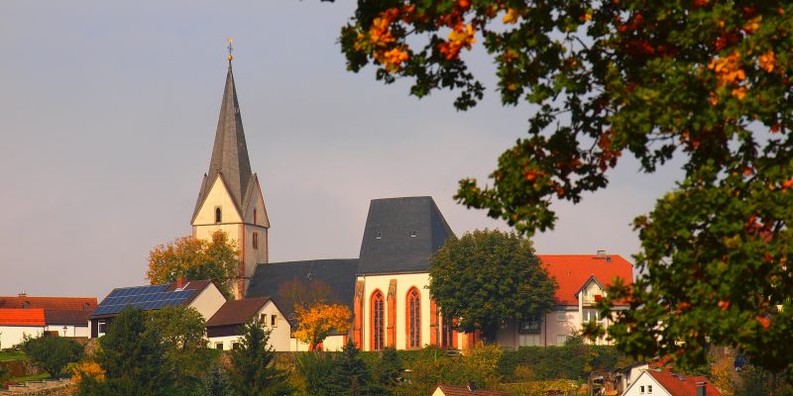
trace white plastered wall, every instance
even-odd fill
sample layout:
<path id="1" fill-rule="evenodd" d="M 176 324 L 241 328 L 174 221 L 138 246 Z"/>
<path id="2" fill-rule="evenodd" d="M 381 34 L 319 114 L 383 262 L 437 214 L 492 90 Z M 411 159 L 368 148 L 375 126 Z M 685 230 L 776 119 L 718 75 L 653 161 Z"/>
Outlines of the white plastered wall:
<path id="1" fill-rule="evenodd" d="M 263 317 L 263 328 L 271 330 L 270 337 L 268 343 L 276 351 L 289 351 L 292 344 L 290 339 L 291 329 L 289 323 L 277 307 L 272 301 L 268 301 L 255 315 L 257 317 Z M 212 337 L 208 338 L 210 348 L 216 348 L 218 343 L 223 343 L 223 350 L 231 350 L 234 343 L 239 342 L 241 336 L 224 336 L 220 337 Z M 272 318 L 275 314 L 275 326 L 272 325 Z"/>
<path id="2" fill-rule="evenodd" d="M 0 326 L 0 348 L 4 349 L 9 348 L 22 342 L 25 335 L 35 338 L 41 336 L 45 330 L 45 326 Z"/>
<path id="3" fill-rule="evenodd" d="M 225 297 L 220 292 L 214 284 L 211 283 L 203 289 L 189 305 L 189 307 L 195 308 L 202 316 L 205 321 L 210 319 L 220 308 L 226 301 Z"/>

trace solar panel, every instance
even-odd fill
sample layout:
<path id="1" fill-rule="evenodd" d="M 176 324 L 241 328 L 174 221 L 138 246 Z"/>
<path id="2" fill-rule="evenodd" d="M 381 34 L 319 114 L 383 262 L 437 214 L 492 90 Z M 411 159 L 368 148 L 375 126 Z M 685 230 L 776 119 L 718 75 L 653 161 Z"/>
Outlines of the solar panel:
<path id="1" fill-rule="evenodd" d="M 194 290 L 178 290 L 168 291 L 170 284 L 161 285 L 141 286 L 115 289 L 101 302 L 92 315 L 99 315 L 116 314 L 128 306 L 146 310 L 157 309 L 167 306 L 179 305 L 183 303 L 193 296 L 198 291 Z"/>

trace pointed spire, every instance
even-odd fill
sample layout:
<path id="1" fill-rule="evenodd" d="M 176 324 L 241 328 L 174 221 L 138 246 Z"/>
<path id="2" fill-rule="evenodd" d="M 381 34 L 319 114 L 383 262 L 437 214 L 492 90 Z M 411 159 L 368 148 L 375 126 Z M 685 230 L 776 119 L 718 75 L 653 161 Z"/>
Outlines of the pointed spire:
<path id="1" fill-rule="evenodd" d="M 251 168 L 243 128 L 232 70 L 231 55 L 229 55 L 229 64 L 226 81 L 209 169 L 201 189 L 196 206 L 196 214 L 218 176 L 222 178 L 232 197 L 238 209 L 243 211 L 243 200 L 252 176 Z"/>

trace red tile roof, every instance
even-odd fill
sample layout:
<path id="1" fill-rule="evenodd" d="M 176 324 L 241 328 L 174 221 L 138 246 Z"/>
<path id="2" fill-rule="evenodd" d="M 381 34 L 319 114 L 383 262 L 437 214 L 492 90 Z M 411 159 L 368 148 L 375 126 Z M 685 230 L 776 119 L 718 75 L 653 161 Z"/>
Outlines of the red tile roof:
<path id="1" fill-rule="evenodd" d="M 44 309 L 38 308 L 20 309 L 22 308 L 0 308 L 0 325 L 9 326 L 45 326 L 45 320 Z"/>
<path id="2" fill-rule="evenodd" d="M 0 308 L 41 308 L 47 310 L 86 311 L 91 312 L 97 307 L 97 297 L 36 297 L 24 296 L 0 296 Z"/>
<path id="3" fill-rule="evenodd" d="M 707 396 L 721 396 L 721 393 L 703 376 L 689 376 L 676 374 L 669 371 L 663 371 L 647 370 L 646 373 L 654 378 L 656 382 L 669 392 L 670 395 L 681 396 L 689 395 L 693 396 L 697 394 L 696 392 L 698 383 L 705 383 Z"/>
<path id="4" fill-rule="evenodd" d="M 475 391 L 470 390 L 466 387 L 462 387 L 445 385 L 438 385 L 437 390 L 438 388 L 442 391 L 444 396 L 506 396 L 509 394 L 501 392 L 479 389 L 473 390 Z"/>
<path id="5" fill-rule="evenodd" d="M 625 284 L 632 284 L 633 276 L 633 266 L 619 255 L 600 256 L 592 255 L 537 255 L 541 261 L 551 277 L 555 278 L 559 286 L 556 295 L 557 303 L 564 305 L 578 305 L 577 294 L 589 279 L 593 277 L 604 287 L 612 286 L 615 278 L 622 278 Z"/>

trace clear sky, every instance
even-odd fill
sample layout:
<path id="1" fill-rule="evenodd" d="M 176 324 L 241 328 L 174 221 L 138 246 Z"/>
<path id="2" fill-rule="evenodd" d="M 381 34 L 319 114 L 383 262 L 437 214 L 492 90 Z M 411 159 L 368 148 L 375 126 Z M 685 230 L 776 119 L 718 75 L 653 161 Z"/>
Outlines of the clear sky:
<path id="1" fill-rule="evenodd" d="M 234 37 L 234 72 L 252 167 L 261 181 L 270 221 L 270 261 L 357 257 L 370 199 L 431 194 L 456 234 L 478 228 L 507 228 L 502 222 L 488 219 L 483 211 L 467 210 L 452 199 L 459 178 L 476 177 L 483 181 L 496 165 L 498 156 L 526 132 L 530 107 L 502 108 L 492 89 L 479 107 L 464 113 L 454 111 L 451 94 L 437 93 L 422 100 L 409 96 L 405 82 L 386 86 L 374 80 L 372 67 L 359 74 L 347 72 L 336 40 L 339 29 L 354 11 L 354 2 L 321 3 L 317 0 L 241 1 L 142 1 L 138 2 L 3 0 L 0 5 L 0 168 L 4 177 L 0 191 L 0 294 L 96 296 L 102 300 L 112 288 L 144 284 L 148 250 L 156 245 L 190 233 L 190 219 L 203 175 L 208 167 L 227 67 L 225 39 Z M 640 246 L 629 224 L 632 218 L 649 210 L 660 193 L 672 187 L 677 171 L 671 168 L 651 176 L 640 174 L 636 162 L 624 158 L 606 191 L 586 196 L 582 205 L 556 204 L 560 219 L 556 230 L 534 237 L 538 253 L 594 254 L 600 247 L 631 260 Z M 493 82 L 491 62 L 480 49 L 465 55 L 484 82 Z"/>

